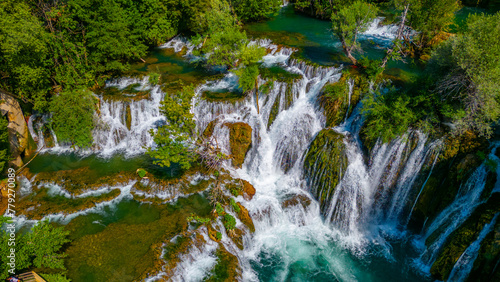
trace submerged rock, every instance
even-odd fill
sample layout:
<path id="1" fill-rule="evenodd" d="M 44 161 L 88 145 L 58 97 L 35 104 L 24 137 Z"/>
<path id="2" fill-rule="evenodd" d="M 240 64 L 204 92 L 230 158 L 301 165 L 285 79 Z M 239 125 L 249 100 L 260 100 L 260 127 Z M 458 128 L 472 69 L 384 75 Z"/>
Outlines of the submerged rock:
<path id="1" fill-rule="evenodd" d="M 311 190 L 312 195 L 319 201 L 323 212 L 325 212 L 329 205 L 328 204 L 333 194 L 336 187 L 343 176 L 348 165 L 348 161 L 346 153 L 346 147 L 343 141 L 344 136 L 331 129 L 323 129 L 316 137 L 310 146 L 305 159 L 304 166 L 304 171 L 307 183 Z"/>

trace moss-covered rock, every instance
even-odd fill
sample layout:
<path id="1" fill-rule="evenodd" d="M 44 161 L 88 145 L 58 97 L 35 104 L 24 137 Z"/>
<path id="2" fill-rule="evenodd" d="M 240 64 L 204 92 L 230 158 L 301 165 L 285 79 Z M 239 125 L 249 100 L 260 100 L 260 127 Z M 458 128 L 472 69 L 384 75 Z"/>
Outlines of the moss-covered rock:
<path id="1" fill-rule="evenodd" d="M 246 225 L 249 228 L 250 232 L 255 232 L 255 227 L 252 219 L 249 214 L 248 210 L 242 205 L 238 202 L 237 204 L 239 208 L 238 215 L 238 217 L 242 223 Z"/>
<path id="2" fill-rule="evenodd" d="M 467 281 L 500 281 L 500 268 L 498 267 L 498 263 L 500 260 L 500 220 L 497 219 L 496 223 L 493 229 L 485 238 L 482 243 L 473 267 L 468 277 Z"/>
<path id="3" fill-rule="evenodd" d="M 312 143 L 306 156 L 304 164 L 304 173 L 312 194 L 320 203 L 322 211 L 326 211 L 329 202 L 337 185 L 342 178 L 348 165 L 348 161 L 346 153 L 346 147 L 343 142 L 344 136 L 331 129 L 323 129 L 316 137 Z"/>
<path id="4" fill-rule="evenodd" d="M 235 167 L 240 168 L 245 160 L 246 155 L 249 150 L 251 146 L 252 140 L 252 128 L 248 124 L 241 122 L 235 123 L 228 123 L 224 124 L 229 128 L 230 147 L 231 151 L 232 165 Z"/>
<path id="5" fill-rule="evenodd" d="M 245 180 L 241 180 L 243 184 L 242 193 L 243 193 L 243 197 L 247 200 L 251 200 L 253 197 L 255 195 L 256 191 L 253 185 L 249 183 L 249 182 Z"/>
<path id="6" fill-rule="evenodd" d="M 446 280 L 457 261 L 469 245 L 477 239 L 479 234 L 486 224 L 490 223 L 496 213 L 500 212 L 500 205 L 497 204 L 500 202 L 500 193 L 494 193 L 487 202 L 479 206 L 467 220 L 456 230 L 450 235 L 431 268 L 430 273 L 436 278 L 440 280 Z"/>
<path id="7" fill-rule="evenodd" d="M 419 172 L 422 176 L 419 181 L 415 181 L 415 187 L 421 187 L 425 184 L 412 212 L 412 217 L 410 220 L 409 227 L 416 232 L 420 231 L 425 221 L 431 221 L 446 207 L 454 200 L 460 187 L 483 161 L 476 153 L 479 150 L 488 151 L 488 143 L 485 139 L 476 137 L 475 135 L 466 134 L 460 138 L 456 138 L 448 137 L 445 141 L 445 146 L 441 153 L 437 162 L 434 167 L 430 176 L 427 175 L 430 173 L 431 166 Z M 489 180 L 485 191 L 491 191 L 493 183 L 491 178 L 494 175 L 488 175 Z"/>
<path id="8" fill-rule="evenodd" d="M 226 282 L 234 281 L 238 281 L 239 276 L 241 271 L 239 266 L 237 257 L 227 251 L 222 244 L 219 244 L 219 247 L 216 252 L 217 259 L 217 263 L 212 270 L 209 277 L 206 281 L 228 281 Z"/>
<path id="9" fill-rule="evenodd" d="M 360 75 L 348 74 L 350 75 L 345 75 L 337 82 L 326 84 L 323 88 L 319 96 L 319 101 L 326 117 L 326 126 L 330 127 L 338 125 L 347 117 L 351 114 L 355 106 L 360 100 L 362 92 L 367 91 L 368 87 L 366 80 Z M 351 97 L 349 97 L 350 87 L 348 81 L 352 84 L 352 88 Z"/>

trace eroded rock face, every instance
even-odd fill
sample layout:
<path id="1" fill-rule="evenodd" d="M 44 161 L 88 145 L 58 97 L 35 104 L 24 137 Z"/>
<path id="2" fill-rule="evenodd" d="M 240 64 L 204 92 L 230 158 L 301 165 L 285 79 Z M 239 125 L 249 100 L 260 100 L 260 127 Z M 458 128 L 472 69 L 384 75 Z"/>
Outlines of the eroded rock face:
<path id="1" fill-rule="evenodd" d="M 12 166 L 18 167 L 22 166 L 22 162 L 21 155 L 28 146 L 28 130 L 27 125 L 24 119 L 23 113 L 19 104 L 16 99 L 11 96 L 4 93 L 0 92 L 0 114 L 7 117 L 9 123 L 8 125 L 10 148 L 13 160 L 11 162 Z"/>
<path id="2" fill-rule="evenodd" d="M 316 137 L 312 143 L 306 156 L 304 164 L 304 172 L 307 177 L 307 182 L 311 189 L 312 194 L 320 203 L 323 212 L 325 211 L 337 185 L 342 178 L 348 165 L 348 161 L 346 153 L 346 148 L 343 142 L 344 136 L 331 129 L 323 129 Z"/>
<path id="3" fill-rule="evenodd" d="M 229 134 L 232 163 L 233 167 L 241 168 L 242 165 L 245 159 L 246 155 L 250 148 L 252 143 L 252 130 L 251 126 L 245 123 L 241 122 L 235 123 L 228 123 L 224 124 L 229 128 Z"/>

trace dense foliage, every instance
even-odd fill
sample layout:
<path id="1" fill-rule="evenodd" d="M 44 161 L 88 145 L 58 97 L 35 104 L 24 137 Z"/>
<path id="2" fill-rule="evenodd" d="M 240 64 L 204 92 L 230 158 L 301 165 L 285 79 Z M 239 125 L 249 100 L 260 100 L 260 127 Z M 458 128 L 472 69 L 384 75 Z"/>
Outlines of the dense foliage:
<path id="1" fill-rule="evenodd" d="M 189 169 L 191 166 L 191 162 L 195 159 L 196 155 L 193 150 L 193 146 L 196 141 L 196 126 L 193 118 L 193 114 L 190 112 L 191 104 L 191 100 L 194 95 L 194 88 L 191 86 L 185 86 L 182 91 L 172 94 L 167 94 L 161 103 L 160 112 L 166 117 L 166 124 L 158 128 L 156 132 L 152 130 L 151 134 L 153 134 L 156 147 L 148 149 L 148 154 L 154 158 L 156 164 L 169 167 L 173 163 L 177 163 L 184 169 Z"/>
<path id="2" fill-rule="evenodd" d="M 51 125 L 58 138 L 58 142 L 67 142 L 75 146 L 82 148 L 89 147 L 92 143 L 92 130 L 94 126 L 94 116 L 96 100 L 89 91 L 83 90 L 73 90 L 71 91 L 64 91 L 54 97 L 50 103 L 50 109 L 52 113 L 52 120 Z"/>
<path id="3" fill-rule="evenodd" d="M 471 16 L 468 20 L 466 30 L 444 42 L 434 51 L 424 74 L 411 84 L 407 85 L 404 89 L 392 90 L 385 94 L 366 97 L 363 105 L 367 121 L 362 131 L 370 142 L 380 137 L 386 142 L 397 136 L 402 134 L 410 127 L 419 128 L 430 133 L 441 129 L 447 131 L 454 135 L 461 135 L 468 131 L 472 131 L 482 136 L 489 137 L 492 132 L 492 126 L 497 123 L 500 116 L 500 43 L 497 39 L 500 35 L 500 12 L 495 15 L 481 15 Z"/>
<path id="4" fill-rule="evenodd" d="M 0 250 L 2 263 L 1 268 L 1 280 L 9 276 L 8 269 L 9 269 L 8 262 L 11 248 L 16 248 L 15 257 L 16 271 L 25 270 L 32 267 L 41 268 L 41 267 L 64 270 L 63 258 L 66 255 L 60 254 L 60 250 L 63 245 L 69 241 L 67 238 L 69 232 L 62 227 L 55 228 L 46 221 L 38 222 L 28 233 L 23 233 L 17 232 L 16 236 L 15 245 L 9 245 L 10 233 L 6 232 L 5 227 L 6 218 L 3 218 L 4 227 L 0 232 Z"/>
<path id="5" fill-rule="evenodd" d="M 283 0 L 234 0 L 230 2 L 233 6 L 235 11 L 239 18 L 246 22 L 265 19 L 274 14 L 280 9 Z"/>

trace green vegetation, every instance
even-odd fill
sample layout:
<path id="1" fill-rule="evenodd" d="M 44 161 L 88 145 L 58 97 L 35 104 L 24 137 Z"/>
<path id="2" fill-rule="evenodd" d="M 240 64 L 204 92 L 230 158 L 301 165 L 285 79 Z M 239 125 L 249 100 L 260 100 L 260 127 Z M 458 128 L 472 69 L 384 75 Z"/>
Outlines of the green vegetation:
<path id="1" fill-rule="evenodd" d="M 205 224 L 210 222 L 211 220 L 210 218 L 206 218 L 200 217 L 194 214 L 191 214 L 191 216 L 187 217 L 187 221 L 189 222 L 193 222 L 199 224 Z"/>
<path id="2" fill-rule="evenodd" d="M 80 91 L 75 90 L 71 91 L 64 91 L 54 97 L 50 103 L 50 109 L 53 114 L 52 117 L 51 125 L 60 142 L 69 142 L 73 145 L 82 148 L 89 147 L 92 143 L 92 132 L 94 125 L 95 99 L 89 91 L 81 90 Z"/>
<path id="3" fill-rule="evenodd" d="M 232 0 L 231 3 L 233 6 L 236 13 L 240 19 L 246 22 L 249 21 L 261 20 L 266 19 L 270 17 L 270 15 L 275 14 L 280 8 L 283 0 Z"/>
<path id="4" fill-rule="evenodd" d="M 492 127 L 500 116 L 500 91 L 500 43 L 497 39 L 500 35 L 500 29 L 498 25 L 500 18 L 500 12 L 495 15 L 480 15 L 472 16 L 468 19 L 466 30 L 444 42 L 434 51 L 426 69 L 426 73 L 401 89 L 393 89 L 382 95 L 369 96 L 365 98 L 363 110 L 367 117 L 363 132 L 369 143 L 380 137 L 386 142 L 407 131 L 410 127 L 419 128 L 427 132 L 439 131 L 443 124 L 452 124 L 447 127 L 447 131 L 456 136 L 472 131 L 481 136 L 490 137 L 492 133 Z"/>
<path id="5" fill-rule="evenodd" d="M 136 172 L 139 177 L 144 178 L 146 176 L 147 172 L 147 171 L 141 168 L 138 168 Z"/>
<path id="6" fill-rule="evenodd" d="M 196 156 L 192 148 L 195 141 L 195 124 L 192 113 L 190 112 L 191 104 L 191 100 L 194 95 L 194 88 L 191 86 L 184 86 L 182 91 L 177 92 L 175 95 L 171 94 L 167 94 L 164 99 L 160 108 L 160 112 L 166 117 L 167 124 L 162 126 L 155 132 L 152 130 L 151 134 L 154 136 L 154 140 L 157 145 L 156 149 L 148 148 L 148 154 L 155 159 L 154 163 L 164 166 L 170 167 L 171 163 L 177 163 L 184 169 L 189 169 Z"/>
<path id="7" fill-rule="evenodd" d="M 70 241 L 67 238 L 69 232 L 65 231 L 63 227 L 56 228 L 47 221 L 41 221 L 34 226 L 29 232 L 25 233 L 17 232 L 15 244 L 15 259 L 16 271 L 29 269 L 34 267 L 39 268 L 43 267 L 47 268 L 64 270 L 63 258 L 66 256 L 60 253 L 60 249 L 66 243 Z M 9 245 L 10 229 L 4 229 L 8 219 L 4 217 L 2 219 L 3 227 L 0 233 L 1 242 L 0 247 L 0 251 L 2 259 L 1 274 L 1 280 L 10 276 L 8 270 L 11 268 L 8 266 L 9 260 L 10 250 L 14 245 Z"/>
<path id="8" fill-rule="evenodd" d="M 241 208 L 239 207 L 234 199 L 235 198 L 231 198 L 230 200 L 230 204 L 235 212 L 238 213 L 242 212 L 241 211 Z"/>
<path id="9" fill-rule="evenodd" d="M 218 215 L 221 215 L 225 213 L 224 210 L 224 209 L 220 203 L 218 201 L 215 206 L 215 209 Z"/>
<path id="10" fill-rule="evenodd" d="M 333 32 L 339 39 L 341 41 L 343 50 L 347 57 L 351 60 L 353 64 L 357 64 L 357 61 L 352 54 L 356 50 L 360 50 L 360 46 L 358 42 L 358 35 L 367 30 L 369 22 L 373 21 L 377 14 L 377 7 L 362 1 L 356 1 L 350 5 L 342 7 L 338 12 L 332 14 L 331 18 L 332 22 L 332 28 Z"/>
<path id="11" fill-rule="evenodd" d="M 222 238 L 222 233 L 217 231 L 215 237 L 217 240 L 221 240 Z"/>
<path id="12" fill-rule="evenodd" d="M 236 227 L 236 222 L 235 218 L 231 215 L 226 213 L 223 217 L 223 223 L 226 230 L 230 231 L 235 229 Z"/>
<path id="13" fill-rule="evenodd" d="M 48 282 L 69 282 L 72 281 L 65 276 L 66 275 L 61 274 L 39 274 Z"/>
<path id="14" fill-rule="evenodd" d="M 6 168 L 10 157 L 9 150 L 8 129 L 7 130 L 8 123 L 7 119 L 4 117 L 0 115 L 0 176 Z"/>

